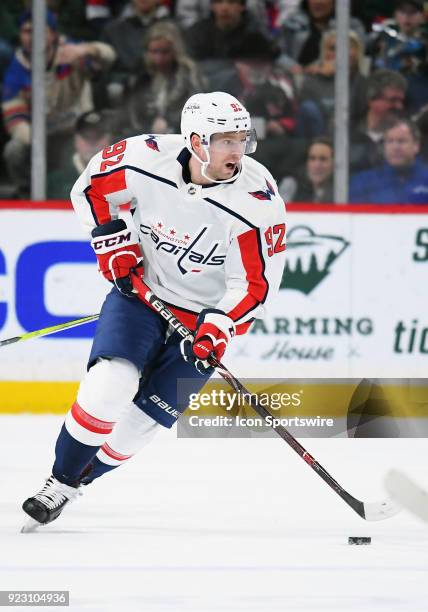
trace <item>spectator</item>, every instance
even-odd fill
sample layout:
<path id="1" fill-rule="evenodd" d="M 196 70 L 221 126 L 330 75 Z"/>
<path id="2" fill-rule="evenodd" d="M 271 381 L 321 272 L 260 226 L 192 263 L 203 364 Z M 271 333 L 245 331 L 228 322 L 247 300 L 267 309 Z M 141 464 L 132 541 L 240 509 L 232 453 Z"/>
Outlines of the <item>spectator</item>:
<path id="1" fill-rule="evenodd" d="M 91 90 L 89 76 L 91 68 L 101 69 L 111 64 L 115 57 L 113 49 L 107 45 L 98 42 L 84 43 L 73 43 L 57 33 L 56 17 L 48 11 L 46 34 L 46 74 L 48 149 L 51 159 L 59 162 L 64 139 L 72 133 L 77 116 L 92 108 Z M 32 18 L 31 11 L 27 11 L 20 17 L 20 46 L 16 51 L 4 77 L 3 90 L 3 114 L 6 128 L 11 137 L 4 150 L 4 155 L 11 179 L 23 196 L 28 195 L 30 176 L 31 106 L 31 64 Z"/>
<path id="2" fill-rule="evenodd" d="M 235 62 L 233 71 L 223 83 L 218 82 L 216 88 L 230 93 L 242 101 L 252 117 L 252 125 L 257 130 L 258 144 L 254 157 L 262 163 L 268 165 L 273 175 L 277 176 L 284 166 L 291 168 L 302 159 L 296 159 L 296 143 L 290 139 L 295 130 L 297 107 L 293 82 L 289 75 L 281 68 L 275 65 L 274 61 L 279 53 L 278 47 L 261 32 L 254 31 L 249 33 L 239 50 L 239 56 Z M 283 154 L 287 149 L 287 156 Z"/>
<path id="3" fill-rule="evenodd" d="M 279 185 L 279 192 L 286 202 L 292 201 L 299 202 L 330 203 L 334 201 L 334 187 L 333 183 L 334 163 L 334 151 L 332 142 L 329 138 L 321 137 L 312 141 L 308 149 L 305 170 L 294 177 L 286 177 L 282 179 Z"/>
<path id="4" fill-rule="evenodd" d="M 186 53 L 181 35 L 177 27 L 173 23 L 164 22 L 155 24 L 148 32 L 144 44 L 144 70 L 139 79 L 136 87 L 132 94 L 126 118 L 132 134 L 145 133 L 175 133 L 180 131 L 180 124 L 181 112 L 185 101 L 193 94 L 205 90 L 205 84 L 196 64 Z"/>
<path id="5" fill-rule="evenodd" d="M 373 66 L 377 69 L 387 69 L 401 71 L 406 71 L 414 65 L 425 59 L 426 43 L 422 26 L 424 22 L 423 2 L 418 0 L 396 0 L 393 20 L 387 20 L 380 24 L 373 24 L 373 32 L 368 40 L 367 51 L 372 58 Z"/>
<path id="6" fill-rule="evenodd" d="M 264 30 L 267 26 L 268 31 L 275 32 L 290 16 L 296 12 L 301 0 L 247 0 L 246 7 L 249 15 L 254 18 L 259 25 L 263 25 Z M 176 0 L 174 14 L 179 26 L 184 29 L 189 28 L 197 22 L 208 17 L 209 17 L 211 0 Z"/>
<path id="7" fill-rule="evenodd" d="M 414 204 L 426 204 L 428 200 L 428 167 L 417 158 L 420 148 L 420 133 L 415 124 L 408 120 L 399 119 L 385 131 L 384 148 L 385 163 L 380 167 L 358 173 L 352 177 L 350 185 L 350 201 L 360 203 L 370 202 L 384 204 L 391 203 Z"/>
<path id="8" fill-rule="evenodd" d="M 367 82 L 367 110 L 362 118 L 351 131 L 350 142 L 350 165 L 353 172 L 366 169 L 382 163 L 382 142 L 385 128 L 396 118 L 403 116 L 404 112 L 407 83 L 403 76 L 396 72 L 387 70 L 372 73 Z"/>
<path id="9" fill-rule="evenodd" d="M 335 103 L 335 71 L 336 49 L 336 32 L 332 30 L 324 33 L 322 38 L 320 59 L 307 67 L 299 95 L 300 102 L 299 135 L 311 138 L 327 133 L 332 122 Z M 366 88 L 366 78 L 362 73 L 364 56 L 362 43 L 355 32 L 349 31 L 350 48 L 350 116 L 351 120 L 361 115 L 365 108 Z"/>
<path id="10" fill-rule="evenodd" d="M 253 23 L 246 12 L 246 0 L 211 0 L 211 16 L 196 23 L 186 32 L 186 38 L 190 54 L 197 60 L 230 59 L 239 56 L 241 47 L 245 44 L 249 34 L 262 28 Z"/>
<path id="11" fill-rule="evenodd" d="M 60 169 L 48 173 L 47 182 L 47 194 L 49 199 L 69 199 L 70 192 L 73 185 L 94 155 L 109 145 L 111 141 L 112 136 L 108 121 L 102 113 L 95 111 L 91 111 L 80 116 L 77 120 L 73 142 L 73 148 L 69 152 Z"/>
<path id="12" fill-rule="evenodd" d="M 189 28 L 198 22 L 209 18 L 211 10 L 211 0 L 177 0 L 174 13 L 176 21 L 181 28 L 185 29 Z M 257 23 L 262 24 L 267 28 L 268 18 L 266 8 L 266 2 L 263 0 L 247 0 L 246 7 L 248 13 Z"/>
<path id="13" fill-rule="evenodd" d="M 109 44 L 116 50 L 117 60 L 113 68 L 115 75 L 113 80 L 123 83 L 127 82 L 130 76 L 137 73 L 141 68 L 143 52 L 143 43 L 144 35 L 148 28 L 158 21 L 167 19 L 169 15 L 169 10 L 157 0 L 133 0 L 126 8 L 122 16 L 108 23 L 101 34 L 101 40 Z"/>
<path id="14" fill-rule="evenodd" d="M 320 48 L 322 33 L 335 28 L 334 16 L 335 10 L 335 0 L 303 0 L 300 10 L 290 17 L 283 25 L 279 33 L 283 54 L 281 61 L 283 65 L 297 73 L 301 72 L 302 68 L 316 61 L 320 55 Z M 361 41 L 365 41 L 365 32 L 363 24 L 357 19 L 351 18 L 349 28 L 356 32 Z"/>
<path id="15" fill-rule="evenodd" d="M 404 75 L 408 82 L 407 94 L 409 111 L 413 113 L 418 111 L 428 98 L 428 68 L 427 64 L 428 40 L 424 14 L 423 2 L 418 0 L 398 0 L 395 5 L 394 20 L 378 25 L 374 25 L 375 34 L 368 46 L 368 53 L 373 57 L 373 66 L 378 69 L 384 68 L 399 71 Z"/>
<path id="16" fill-rule="evenodd" d="M 18 19 L 19 15 L 25 8 L 20 0 L 3 0 L 0 4 L 0 95 L 2 98 L 2 89 L 3 75 L 13 56 L 18 34 Z M 5 165 L 0 163 L 0 200 L 3 197 L 9 197 L 13 192 L 13 186 L 9 185 Z M 2 115 L 0 111 L 0 155 L 2 155 L 3 148 L 8 138 L 5 129 Z"/>

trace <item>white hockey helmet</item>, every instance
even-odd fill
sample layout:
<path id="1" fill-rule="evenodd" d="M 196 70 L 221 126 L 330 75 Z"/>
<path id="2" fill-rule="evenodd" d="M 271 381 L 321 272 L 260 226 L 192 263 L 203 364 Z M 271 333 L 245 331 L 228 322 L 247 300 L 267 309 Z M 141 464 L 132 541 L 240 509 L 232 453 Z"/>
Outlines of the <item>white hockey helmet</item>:
<path id="1" fill-rule="evenodd" d="M 251 128 L 251 121 L 249 113 L 235 97 L 225 92 L 213 92 L 211 93 L 201 93 L 191 96 L 184 105 L 181 117 L 181 131 L 188 149 L 202 165 L 201 172 L 204 177 L 213 182 L 230 182 L 236 180 L 236 174 L 229 179 L 216 181 L 207 175 L 206 171 L 210 161 L 209 148 L 212 135 L 217 133 L 236 132 L 246 131 L 246 143 L 244 154 L 250 154 L 256 150 L 257 142 L 255 130 Z M 192 148 L 191 139 L 192 134 L 197 134 L 201 139 L 201 143 L 207 156 L 207 161 L 201 160 Z M 242 171 L 240 165 L 238 174 Z"/>

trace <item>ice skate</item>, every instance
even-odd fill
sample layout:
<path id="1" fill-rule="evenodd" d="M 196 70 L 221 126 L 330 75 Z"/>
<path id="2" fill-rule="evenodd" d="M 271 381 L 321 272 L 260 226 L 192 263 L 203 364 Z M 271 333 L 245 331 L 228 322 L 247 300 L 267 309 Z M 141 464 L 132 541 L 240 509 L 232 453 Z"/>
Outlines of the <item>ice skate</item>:
<path id="1" fill-rule="evenodd" d="M 73 487 L 60 482 L 52 476 L 50 476 L 41 490 L 35 495 L 29 498 L 23 503 L 22 507 L 24 511 L 30 518 L 23 527 L 21 531 L 23 533 L 31 532 L 41 525 L 45 525 L 58 518 L 67 504 L 75 499 L 80 493 L 79 486 Z"/>

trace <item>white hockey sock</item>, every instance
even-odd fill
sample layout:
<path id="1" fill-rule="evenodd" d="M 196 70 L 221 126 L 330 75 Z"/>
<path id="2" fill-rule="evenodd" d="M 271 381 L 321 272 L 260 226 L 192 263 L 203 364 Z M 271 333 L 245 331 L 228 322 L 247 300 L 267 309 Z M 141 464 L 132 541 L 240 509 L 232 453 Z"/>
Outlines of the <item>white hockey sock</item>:
<path id="1" fill-rule="evenodd" d="M 118 466 L 122 464 L 142 448 L 147 445 L 161 426 L 153 419 L 131 402 L 112 431 L 108 436 L 96 455 L 99 460 L 106 464 L 113 466 Z"/>
<path id="2" fill-rule="evenodd" d="M 139 372 L 135 365 L 124 359 L 114 358 L 110 360 L 101 359 L 89 370 L 81 383 L 76 401 L 67 415 L 65 421 L 65 426 L 70 435 L 83 444 L 94 446 L 101 446 L 106 438 L 112 431 L 121 414 L 132 401 L 138 390 L 139 378 Z"/>

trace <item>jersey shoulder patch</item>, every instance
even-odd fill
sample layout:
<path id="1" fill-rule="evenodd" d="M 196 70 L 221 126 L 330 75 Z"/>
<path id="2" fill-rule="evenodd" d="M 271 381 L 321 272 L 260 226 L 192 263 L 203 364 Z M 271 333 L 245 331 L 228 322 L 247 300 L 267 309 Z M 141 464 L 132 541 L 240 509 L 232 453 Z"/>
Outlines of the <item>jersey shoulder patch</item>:
<path id="1" fill-rule="evenodd" d="M 275 191 L 273 187 L 271 182 L 266 178 L 265 179 L 265 183 L 266 185 L 264 189 L 262 189 L 254 191 L 249 191 L 248 194 L 259 200 L 263 200 L 267 201 L 272 199 L 272 196 L 275 196 Z"/>
<path id="2" fill-rule="evenodd" d="M 270 172 L 263 165 L 251 158 L 245 158 L 245 169 L 235 186 L 239 189 L 239 195 L 235 194 L 233 205 L 235 209 L 253 225 L 260 227 L 276 222 L 276 219 L 284 217 L 285 212 L 285 208 L 281 197 L 280 197 L 276 183 Z"/>
<path id="3" fill-rule="evenodd" d="M 153 150 L 154 151 L 160 152 L 159 145 L 158 146 L 157 136 L 153 135 L 147 135 L 147 137 L 143 139 L 149 149 Z"/>
<path id="4" fill-rule="evenodd" d="M 177 158 L 184 145 L 184 140 L 181 136 L 173 135 L 165 135 L 143 134 L 126 139 L 127 145 L 127 155 L 125 163 L 130 167 L 160 176 L 176 183 L 177 178 L 178 166 Z"/>

